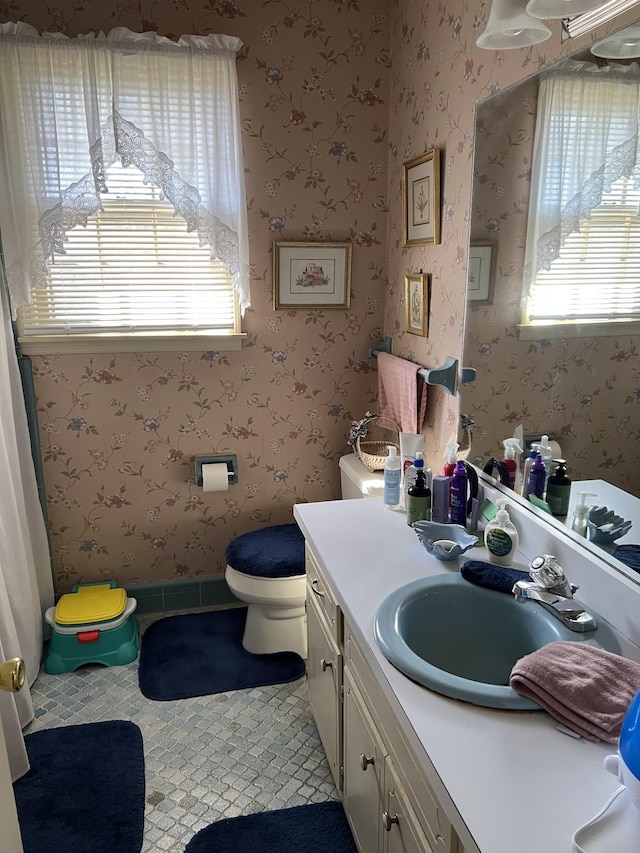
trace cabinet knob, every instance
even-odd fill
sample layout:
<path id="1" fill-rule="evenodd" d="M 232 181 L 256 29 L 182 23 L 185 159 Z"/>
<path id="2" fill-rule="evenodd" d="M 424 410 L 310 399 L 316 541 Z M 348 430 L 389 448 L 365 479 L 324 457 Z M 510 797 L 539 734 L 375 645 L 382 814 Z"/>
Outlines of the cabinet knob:
<path id="1" fill-rule="evenodd" d="M 390 832 L 393 824 L 398 824 L 399 820 L 397 814 L 391 817 L 388 812 L 384 811 L 382 817 L 383 826 L 386 832 Z"/>
<path id="2" fill-rule="evenodd" d="M 360 754 L 360 765 L 362 770 L 365 772 L 369 764 L 374 765 L 374 757 L 367 758 L 364 754 Z"/>
<path id="3" fill-rule="evenodd" d="M 328 668 L 332 668 L 334 666 L 333 665 L 332 661 L 329 661 L 323 658 L 322 657 L 320 664 L 321 664 L 321 668 L 323 672 L 327 670 Z"/>
<path id="4" fill-rule="evenodd" d="M 319 589 L 318 584 L 318 580 L 314 579 L 311 584 L 313 592 L 318 596 L 323 598 L 325 594 Z"/>

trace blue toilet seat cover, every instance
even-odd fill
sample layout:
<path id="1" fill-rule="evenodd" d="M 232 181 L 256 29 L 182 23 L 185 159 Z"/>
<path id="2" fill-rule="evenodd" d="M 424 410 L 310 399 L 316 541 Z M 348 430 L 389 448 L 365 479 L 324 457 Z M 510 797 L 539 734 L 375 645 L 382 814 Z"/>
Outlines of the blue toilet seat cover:
<path id="1" fill-rule="evenodd" d="M 240 535 L 230 542 L 225 551 L 226 562 L 235 570 L 251 576 L 270 578 L 280 578 L 305 575 L 305 564 L 304 537 L 296 523 L 272 526 Z"/>

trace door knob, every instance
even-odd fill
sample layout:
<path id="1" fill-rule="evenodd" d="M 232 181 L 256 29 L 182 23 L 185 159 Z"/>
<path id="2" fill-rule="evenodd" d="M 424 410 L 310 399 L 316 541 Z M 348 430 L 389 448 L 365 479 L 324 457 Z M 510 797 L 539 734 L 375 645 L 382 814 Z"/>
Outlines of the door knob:
<path id="1" fill-rule="evenodd" d="M 25 667 L 24 662 L 21 658 L 17 657 L 0 664 L 0 689 L 9 692 L 18 692 L 24 684 L 25 680 Z"/>
<path id="2" fill-rule="evenodd" d="M 322 657 L 321 662 L 321 667 L 323 672 L 327 670 L 327 668 L 332 668 L 333 664 L 332 665 L 332 661 L 328 661 Z"/>
<path id="3" fill-rule="evenodd" d="M 360 761 L 360 766 L 363 771 L 367 771 L 366 770 L 369 764 L 374 765 L 374 757 L 368 757 L 363 753 L 359 755 Z"/>
<path id="4" fill-rule="evenodd" d="M 391 816 L 386 810 L 382 816 L 382 820 L 385 831 L 390 832 L 393 824 L 398 824 L 399 820 L 397 815 Z"/>

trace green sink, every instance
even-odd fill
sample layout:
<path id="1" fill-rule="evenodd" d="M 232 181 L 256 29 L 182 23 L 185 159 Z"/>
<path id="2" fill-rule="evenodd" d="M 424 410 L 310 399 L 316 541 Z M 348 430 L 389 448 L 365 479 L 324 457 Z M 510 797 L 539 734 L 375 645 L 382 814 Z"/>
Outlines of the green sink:
<path id="1" fill-rule="evenodd" d="M 540 707 L 531 700 L 521 696 L 509 686 L 510 673 L 517 660 L 550 642 L 558 640 L 581 642 L 620 654 L 620 649 L 614 633 L 594 614 L 599 625 L 594 632 L 578 633 L 567 628 L 552 614 L 535 602 L 518 603 L 513 596 L 473 585 L 457 574 L 442 574 L 412 582 L 394 591 L 380 604 L 375 619 L 375 634 L 377 642 L 385 656 L 396 668 L 413 680 L 437 693 L 485 707 L 520 710 L 534 710 Z"/>

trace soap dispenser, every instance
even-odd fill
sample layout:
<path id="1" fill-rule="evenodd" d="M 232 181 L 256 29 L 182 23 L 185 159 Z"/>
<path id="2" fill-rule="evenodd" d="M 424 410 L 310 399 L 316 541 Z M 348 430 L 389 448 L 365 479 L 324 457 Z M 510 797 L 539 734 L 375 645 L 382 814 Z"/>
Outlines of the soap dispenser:
<path id="1" fill-rule="evenodd" d="M 575 506 L 573 520 L 571 529 L 579 535 L 585 537 L 587 536 L 587 524 L 589 512 L 591 507 L 586 504 L 586 499 L 590 497 L 595 497 L 594 493 L 580 492 L 580 502 Z"/>
<path id="2" fill-rule="evenodd" d="M 507 501 L 503 499 L 498 501 L 499 508 L 493 520 L 488 523 L 485 530 L 484 539 L 485 545 L 489 553 L 489 559 L 491 563 L 506 566 L 511 566 L 518 546 L 519 537 L 517 530 L 505 508 Z"/>
<path id="3" fill-rule="evenodd" d="M 557 459 L 553 461 L 557 466 L 554 472 L 547 480 L 546 496 L 546 500 L 554 516 L 566 516 L 568 512 L 571 488 L 571 481 L 566 472 L 566 465 L 565 460 Z"/>

